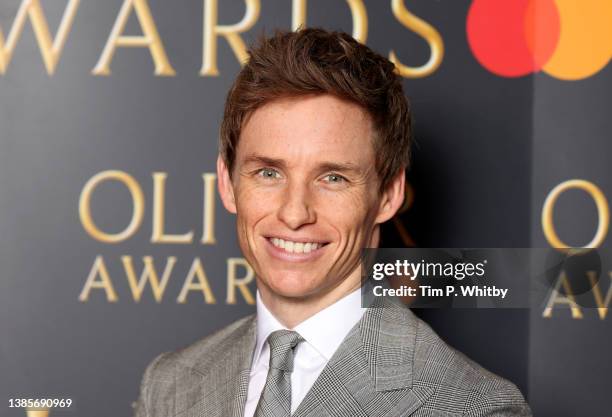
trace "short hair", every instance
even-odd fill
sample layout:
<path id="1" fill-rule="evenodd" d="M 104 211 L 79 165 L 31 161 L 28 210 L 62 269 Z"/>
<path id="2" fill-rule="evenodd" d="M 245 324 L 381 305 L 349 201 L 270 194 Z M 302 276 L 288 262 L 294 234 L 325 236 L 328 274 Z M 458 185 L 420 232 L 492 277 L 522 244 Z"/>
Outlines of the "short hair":
<path id="1" fill-rule="evenodd" d="M 239 73 L 228 94 L 220 130 L 220 153 L 230 173 L 233 169 L 241 130 L 249 115 L 263 105 L 276 99 L 315 94 L 329 94 L 358 104 L 368 112 L 374 123 L 375 137 L 373 141 L 376 171 L 379 177 L 381 192 L 391 182 L 392 178 L 409 165 L 412 125 L 409 103 L 404 93 L 400 76 L 396 73 L 394 64 L 384 57 L 345 33 L 307 27 L 294 32 L 277 31 L 272 37 L 263 38 L 253 47 L 249 49 L 249 59 Z"/>

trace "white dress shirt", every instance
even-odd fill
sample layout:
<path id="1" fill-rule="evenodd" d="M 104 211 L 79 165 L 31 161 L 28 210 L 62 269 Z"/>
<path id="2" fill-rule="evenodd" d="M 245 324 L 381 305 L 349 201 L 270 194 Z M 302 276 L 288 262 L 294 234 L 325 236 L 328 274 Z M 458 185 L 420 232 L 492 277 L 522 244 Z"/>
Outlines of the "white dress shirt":
<path id="1" fill-rule="evenodd" d="M 295 411 L 347 334 L 361 318 L 366 309 L 361 307 L 361 290 L 358 289 L 312 316 L 292 329 L 300 334 L 304 339 L 294 350 L 294 368 L 291 374 L 291 413 Z M 257 336 L 251 370 L 244 417 L 253 417 L 267 377 L 269 362 L 270 350 L 266 340 L 271 333 L 277 330 L 286 329 L 272 314 L 265 306 L 257 291 Z"/>

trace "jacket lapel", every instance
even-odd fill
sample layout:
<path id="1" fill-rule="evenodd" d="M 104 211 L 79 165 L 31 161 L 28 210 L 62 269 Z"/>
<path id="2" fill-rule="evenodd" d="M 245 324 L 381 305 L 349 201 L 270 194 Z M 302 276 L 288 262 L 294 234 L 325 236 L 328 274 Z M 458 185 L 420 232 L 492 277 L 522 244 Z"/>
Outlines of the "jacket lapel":
<path id="1" fill-rule="evenodd" d="M 256 338 L 256 320 L 254 316 L 247 320 L 225 339 L 228 343 L 222 343 L 213 351 L 203 348 L 200 360 L 191 367 L 191 375 L 187 378 L 177 379 L 177 404 L 183 404 L 182 408 L 177 406 L 177 416 L 184 417 L 242 417 L 247 395 L 252 357 Z"/>
<path id="2" fill-rule="evenodd" d="M 413 367 L 417 327 L 417 320 L 409 309 L 387 300 L 379 300 L 364 313 L 361 320 L 348 334 L 294 414 L 295 417 L 344 416 L 348 415 L 369 417 L 380 416 L 409 416 L 423 404 L 433 393 L 433 389 L 421 386 L 413 386 Z"/>
<path id="3" fill-rule="evenodd" d="M 359 399 L 359 387 L 355 386 L 360 378 L 362 382 L 369 383 L 369 377 L 364 379 L 367 375 L 367 364 L 360 349 L 358 324 L 350 332 L 328 363 L 296 410 L 292 417 L 349 415 L 357 417 L 368 417 Z"/>

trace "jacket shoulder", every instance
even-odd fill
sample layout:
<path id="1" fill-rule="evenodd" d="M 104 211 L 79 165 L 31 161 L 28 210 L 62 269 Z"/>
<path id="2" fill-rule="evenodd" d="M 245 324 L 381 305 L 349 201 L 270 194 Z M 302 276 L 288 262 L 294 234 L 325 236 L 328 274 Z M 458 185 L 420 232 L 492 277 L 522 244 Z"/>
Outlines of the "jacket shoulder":
<path id="1" fill-rule="evenodd" d="M 245 333 L 253 325 L 254 315 L 250 315 L 232 323 L 210 335 L 203 338 L 179 350 L 161 353 L 151 361 L 146 368 L 142 378 L 139 398 L 135 405 L 135 417 L 147 417 L 169 415 L 174 415 L 174 398 L 177 388 L 176 383 L 187 384 L 191 381 L 196 382 L 202 375 L 202 371 L 211 368 L 222 354 L 232 346 L 237 338 Z"/>
<path id="2" fill-rule="evenodd" d="M 194 368 L 208 369 L 218 361 L 220 355 L 224 354 L 231 347 L 235 344 L 236 340 L 242 336 L 254 325 L 255 315 L 250 315 L 236 321 L 217 331 L 193 343 L 188 346 L 173 353 L 172 360 L 176 361 L 183 366 Z"/>
<path id="3" fill-rule="evenodd" d="M 414 384 L 427 386 L 436 390 L 433 400 L 455 410 L 464 410 L 462 415 L 471 416 L 531 416 L 531 412 L 520 391 L 515 384 L 489 371 L 443 341 L 427 323 L 415 316 L 417 323 L 417 330 L 414 357 Z"/>
<path id="4" fill-rule="evenodd" d="M 240 335 L 244 334 L 250 326 L 255 318 L 254 315 L 249 315 L 234 322 L 219 330 L 181 349 L 160 354 L 149 364 L 146 371 L 159 377 L 168 374 L 173 374 L 176 370 L 177 366 L 182 367 L 192 368 L 196 367 L 205 369 L 217 361 L 219 355 L 226 351 Z"/>

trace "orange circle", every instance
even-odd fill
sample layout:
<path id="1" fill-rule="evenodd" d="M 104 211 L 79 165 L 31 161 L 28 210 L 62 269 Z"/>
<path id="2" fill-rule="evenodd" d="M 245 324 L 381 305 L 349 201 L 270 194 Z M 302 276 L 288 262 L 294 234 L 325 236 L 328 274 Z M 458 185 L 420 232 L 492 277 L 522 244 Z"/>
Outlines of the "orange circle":
<path id="1" fill-rule="evenodd" d="M 597 73 L 607 65 L 612 55 L 612 3 L 608 0 L 555 0 L 558 9 L 561 22 L 560 37 L 556 48 L 552 56 L 542 69 L 548 74 L 559 79 L 570 80 L 584 79 Z"/>

